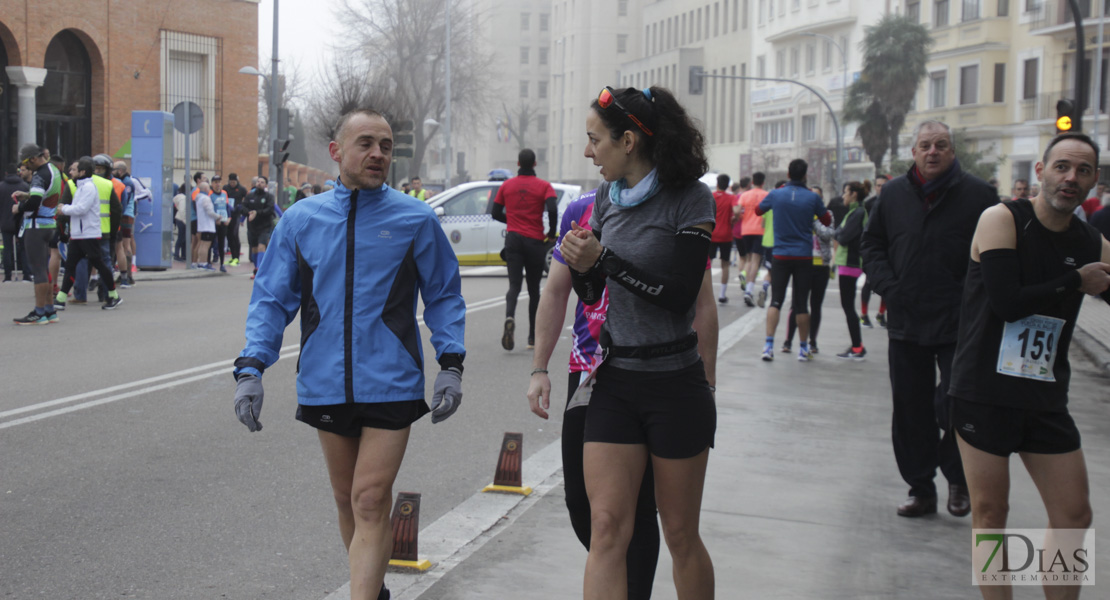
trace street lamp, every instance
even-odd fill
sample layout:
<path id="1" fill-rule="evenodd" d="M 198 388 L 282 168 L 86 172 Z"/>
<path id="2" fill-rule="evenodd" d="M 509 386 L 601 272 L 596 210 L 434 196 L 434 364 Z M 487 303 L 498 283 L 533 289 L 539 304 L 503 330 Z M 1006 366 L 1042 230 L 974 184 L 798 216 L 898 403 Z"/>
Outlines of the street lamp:
<path id="1" fill-rule="evenodd" d="M 835 39 L 828 35 L 814 32 L 803 32 L 799 35 L 809 37 L 822 38 L 827 40 L 831 44 L 839 50 L 842 60 L 842 111 L 846 102 L 847 94 L 847 71 L 848 67 L 844 48 L 837 43 Z M 836 186 L 843 186 L 843 166 L 844 160 L 842 135 L 838 129 L 837 150 L 837 157 Z"/>
<path id="2" fill-rule="evenodd" d="M 277 87 L 278 83 L 278 8 L 279 0 L 273 0 L 274 5 L 273 14 L 273 33 L 272 64 L 271 77 L 250 66 L 242 67 L 238 73 L 262 77 L 269 87 L 268 101 L 270 110 L 270 126 L 269 149 L 270 160 L 269 179 L 280 189 L 282 182 L 278 182 L 277 155 L 275 148 L 277 138 L 278 120 L 278 110 L 279 96 Z M 275 200 L 279 195 L 275 193 Z"/>

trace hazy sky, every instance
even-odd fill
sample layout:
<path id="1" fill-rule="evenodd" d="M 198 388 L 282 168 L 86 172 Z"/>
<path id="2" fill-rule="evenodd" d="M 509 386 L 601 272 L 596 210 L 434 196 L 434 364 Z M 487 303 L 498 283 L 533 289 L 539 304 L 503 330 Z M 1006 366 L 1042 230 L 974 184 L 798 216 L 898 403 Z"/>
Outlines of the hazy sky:
<path id="1" fill-rule="evenodd" d="M 342 0 L 279 0 L 279 58 L 284 64 L 298 64 L 302 78 L 311 81 L 313 74 L 330 55 L 329 44 L 338 30 L 332 13 Z M 269 60 L 272 54 L 273 0 L 261 0 L 259 4 L 258 43 L 260 60 Z M 270 67 L 268 63 L 262 67 L 268 72 Z"/>

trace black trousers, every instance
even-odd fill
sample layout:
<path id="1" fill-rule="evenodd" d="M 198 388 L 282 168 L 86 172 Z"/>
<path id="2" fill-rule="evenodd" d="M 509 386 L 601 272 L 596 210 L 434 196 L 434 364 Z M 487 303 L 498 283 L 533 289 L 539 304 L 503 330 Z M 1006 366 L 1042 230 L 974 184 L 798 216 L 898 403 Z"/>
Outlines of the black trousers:
<path id="1" fill-rule="evenodd" d="M 115 287 L 111 269 L 105 260 L 106 254 L 103 247 L 101 239 L 71 239 L 69 243 L 65 270 L 66 276 L 61 285 L 61 292 L 67 295 L 74 285 L 77 271 L 77 263 L 86 258 L 90 268 L 94 268 L 100 273 L 100 285 L 108 291 L 114 291 Z"/>
<path id="2" fill-rule="evenodd" d="M 224 262 L 228 225 L 216 225 L 216 238 L 209 254 L 215 257 L 208 261 L 214 263 L 218 261 L 222 267 Z"/>
<path id="3" fill-rule="evenodd" d="M 31 275 L 31 271 L 28 267 L 23 238 L 17 236 L 18 231 L 2 232 L 3 249 L 2 261 L 5 279 L 10 279 L 15 268 L 16 261 L 18 261 L 18 267 L 25 277 Z"/>
<path id="4" fill-rule="evenodd" d="M 506 317 L 514 317 L 518 298 L 523 282 L 526 278 L 529 297 L 529 319 L 528 340 L 530 344 L 534 339 L 534 320 L 540 297 L 540 285 L 544 269 L 547 248 L 543 241 L 527 237 L 514 232 L 507 232 L 505 242 L 505 259 L 508 267 L 509 287 L 506 297 Z"/>
<path id="5" fill-rule="evenodd" d="M 238 218 L 233 218 L 231 223 L 226 226 L 227 232 L 227 241 L 231 259 L 239 260 L 241 254 L 240 225 Z"/>
<path id="6" fill-rule="evenodd" d="M 910 488 L 910 496 L 935 497 L 937 493 L 934 479 L 938 465 L 950 484 L 967 486 L 954 432 L 948 431 L 947 393 L 956 343 L 929 347 L 890 338 L 888 348 L 889 367 L 893 393 L 893 412 L 892 437 L 895 456 L 900 473 Z M 940 374 L 939 386 L 937 380 L 938 369 Z"/>
<path id="7" fill-rule="evenodd" d="M 185 223 L 179 219 L 174 221 L 177 233 L 177 237 L 175 241 L 174 252 L 175 258 L 179 260 L 188 260 L 188 257 L 185 257 L 186 237 L 186 230 Z"/>
<path id="8" fill-rule="evenodd" d="M 653 471 L 649 457 L 639 493 L 636 506 L 633 533 L 626 556 L 628 591 L 629 600 L 648 600 L 651 596 L 660 547 L 660 536 L 657 518 L 657 508 L 655 500 Z M 591 512 L 584 479 L 583 454 L 585 424 L 588 406 L 579 406 L 565 411 L 562 432 L 562 454 L 564 469 L 565 500 L 574 532 L 585 548 L 589 550 L 591 535 Z M 567 402 L 569 403 L 584 374 L 580 372 L 569 375 Z"/>
<path id="9" fill-rule="evenodd" d="M 858 277 L 846 275 L 839 275 L 839 285 L 842 309 L 844 311 L 853 348 L 861 347 L 862 343 L 860 317 L 855 309 L 856 288 Z"/>

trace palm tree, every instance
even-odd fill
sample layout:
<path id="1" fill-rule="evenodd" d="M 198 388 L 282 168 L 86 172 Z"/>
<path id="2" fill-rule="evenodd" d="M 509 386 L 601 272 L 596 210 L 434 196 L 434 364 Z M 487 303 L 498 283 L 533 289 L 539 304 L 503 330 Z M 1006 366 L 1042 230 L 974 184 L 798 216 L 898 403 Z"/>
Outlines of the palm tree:
<path id="1" fill-rule="evenodd" d="M 863 53 L 863 66 L 860 79 L 849 88 L 845 112 L 845 119 L 862 123 L 860 130 L 867 146 L 867 138 L 878 137 L 884 130 L 889 140 L 889 149 L 892 156 L 897 156 L 899 144 L 897 140 L 919 84 L 926 76 L 927 53 L 933 42 L 924 26 L 910 18 L 900 15 L 886 15 L 874 25 L 866 27 L 864 40 L 861 45 Z M 868 148 L 868 154 L 876 164 L 881 164 L 881 153 L 877 159 Z M 878 153 L 882 145 L 872 141 L 871 145 Z"/>
<path id="2" fill-rule="evenodd" d="M 861 80 L 854 83 L 849 90 L 849 95 L 844 110 L 844 120 L 848 122 L 858 122 L 857 136 L 862 140 L 864 150 L 875 166 L 876 173 L 881 173 L 883 159 L 889 147 L 890 139 L 888 123 L 886 118 L 882 111 L 882 105 L 871 93 L 869 84 Z"/>

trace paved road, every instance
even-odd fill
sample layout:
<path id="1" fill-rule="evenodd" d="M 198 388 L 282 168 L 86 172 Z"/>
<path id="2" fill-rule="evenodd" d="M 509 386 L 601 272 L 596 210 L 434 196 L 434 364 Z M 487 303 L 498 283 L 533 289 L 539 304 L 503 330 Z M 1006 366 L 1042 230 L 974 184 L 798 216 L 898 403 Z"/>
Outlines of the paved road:
<path id="1" fill-rule="evenodd" d="M 323 462 L 313 430 L 293 420 L 297 322 L 287 330 L 285 358 L 267 372 L 262 433 L 251 434 L 233 417 L 230 363 L 240 350 L 251 282 L 242 267 L 237 275 L 178 281 L 143 282 L 123 293 L 124 305 L 110 313 L 94 305 L 68 307 L 58 325 L 31 328 L 0 324 L 0 359 L 5 374 L 0 405 L 0 598 L 322 598 L 348 581 Z M 430 523 L 491 482 L 503 431 L 523 431 L 526 457 L 558 438 L 560 421 L 543 422 L 529 413 L 523 396 L 531 361 L 521 334 L 516 352 L 504 352 L 499 345 L 506 281 L 505 277 L 464 277 L 464 295 L 469 305 L 464 405 L 452 419 L 433 427 L 427 418 L 415 425 L 406 462 L 394 491 L 422 492 L 422 522 Z M 30 305 L 31 286 L 17 283 L 0 285 L 0 307 L 4 317 L 23 315 Z M 518 304 L 518 318 L 526 319 L 526 297 Z M 559 395 L 564 381 L 554 377 Z M 425 356 L 435 356 L 426 343 Z"/>

